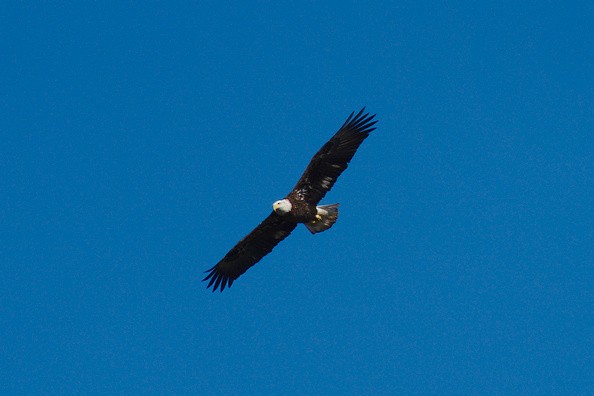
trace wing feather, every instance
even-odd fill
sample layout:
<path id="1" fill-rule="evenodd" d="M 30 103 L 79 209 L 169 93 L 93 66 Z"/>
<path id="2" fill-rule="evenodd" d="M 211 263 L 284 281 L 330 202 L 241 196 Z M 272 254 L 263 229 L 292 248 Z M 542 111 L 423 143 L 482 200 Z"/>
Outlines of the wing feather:
<path id="1" fill-rule="evenodd" d="M 259 261 L 266 255 L 271 252 L 274 247 L 291 233 L 296 226 L 296 223 L 285 220 L 273 211 L 269 216 L 225 255 L 225 257 L 209 270 L 205 271 L 208 275 L 202 281 L 209 281 L 207 288 L 213 286 L 212 292 L 220 288 L 221 293 L 226 287 L 230 287 L 236 279 Z"/>
<path id="2" fill-rule="evenodd" d="M 377 120 L 373 120 L 375 115 L 364 114 L 365 107 L 358 114 L 351 113 L 343 125 L 337 132 L 313 157 L 305 171 L 289 195 L 294 199 L 301 199 L 317 204 L 332 187 L 342 172 L 347 168 L 350 161 L 361 144 L 375 128 Z"/>

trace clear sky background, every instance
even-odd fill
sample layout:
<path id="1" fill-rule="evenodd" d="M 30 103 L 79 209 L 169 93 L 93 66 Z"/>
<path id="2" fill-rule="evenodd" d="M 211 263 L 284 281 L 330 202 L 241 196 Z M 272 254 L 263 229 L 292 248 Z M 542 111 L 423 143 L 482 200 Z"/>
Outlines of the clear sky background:
<path id="1" fill-rule="evenodd" d="M 594 265 L 594 126 L 592 2 L 366 2 L 204 2 L 195 3 L 69 2 L 3 4 L 0 27 L 0 355 L 0 393 L 142 394 L 147 393 L 256 394 L 594 394 Z M 341 218 L 330 231 L 313 236 L 302 226 L 225 292 L 212 294 L 200 280 L 208 269 L 271 211 L 271 203 L 289 192 L 315 152 L 336 131 L 350 113 L 365 105 L 380 121 L 323 203 L 341 202 Z"/>

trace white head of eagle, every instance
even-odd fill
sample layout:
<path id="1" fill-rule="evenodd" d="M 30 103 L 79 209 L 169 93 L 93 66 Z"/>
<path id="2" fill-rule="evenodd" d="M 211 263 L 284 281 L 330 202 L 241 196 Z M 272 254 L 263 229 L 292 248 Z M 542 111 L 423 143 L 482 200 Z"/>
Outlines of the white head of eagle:
<path id="1" fill-rule="evenodd" d="M 283 199 L 277 201 L 273 203 L 273 209 L 277 214 L 282 215 L 283 215 L 291 211 L 292 207 L 292 206 L 291 202 L 287 199 Z"/>

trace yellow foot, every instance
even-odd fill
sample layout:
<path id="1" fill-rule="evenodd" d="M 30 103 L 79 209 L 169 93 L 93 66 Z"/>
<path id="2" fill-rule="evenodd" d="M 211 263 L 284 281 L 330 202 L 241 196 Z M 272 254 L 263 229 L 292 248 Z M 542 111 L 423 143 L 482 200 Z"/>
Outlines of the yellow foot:
<path id="1" fill-rule="evenodd" d="M 322 216 L 318 214 L 316 214 L 316 220 L 314 221 L 320 221 L 322 220 Z"/>

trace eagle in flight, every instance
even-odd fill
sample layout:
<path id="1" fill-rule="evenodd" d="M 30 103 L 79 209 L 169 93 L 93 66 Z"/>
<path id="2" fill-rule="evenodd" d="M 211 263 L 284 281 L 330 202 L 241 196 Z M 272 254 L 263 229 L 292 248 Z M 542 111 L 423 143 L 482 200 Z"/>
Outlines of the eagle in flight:
<path id="1" fill-rule="evenodd" d="M 258 262 L 295 229 L 298 223 L 303 223 L 312 234 L 327 230 L 336 222 L 338 215 L 338 204 L 318 205 L 320 201 L 332 187 L 341 173 L 347 168 L 348 164 L 361 144 L 375 128 L 375 115 L 364 114 L 365 107 L 357 114 L 352 113 L 333 137 L 315 154 L 301 177 L 291 192 L 284 198 L 273 203 L 273 212 L 234 247 L 214 266 L 206 271 L 207 275 L 202 281 L 210 280 L 207 287 L 213 287 L 212 292 L 220 288 L 221 293 L 226 287 L 230 287 L 237 278 Z"/>

